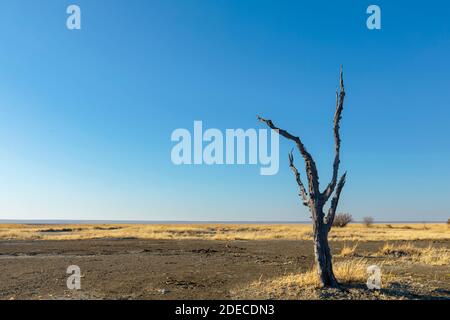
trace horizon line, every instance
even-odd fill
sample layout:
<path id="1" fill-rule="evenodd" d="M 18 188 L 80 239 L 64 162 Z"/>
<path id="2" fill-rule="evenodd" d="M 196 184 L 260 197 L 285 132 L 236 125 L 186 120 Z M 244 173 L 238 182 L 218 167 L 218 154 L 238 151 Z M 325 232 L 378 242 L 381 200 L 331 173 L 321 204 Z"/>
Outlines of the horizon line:
<path id="1" fill-rule="evenodd" d="M 298 220 L 241 220 L 114 220 L 92 219 L 0 219 L 0 224 L 310 224 L 312 221 Z M 373 224 L 383 224 L 387 223 L 400 224 L 405 224 L 410 223 L 414 224 L 425 223 L 446 223 L 446 220 L 430 220 L 426 221 L 420 220 L 381 220 L 379 221 L 374 221 Z M 356 220 L 350 223 L 363 223 L 363 221 Z"/>

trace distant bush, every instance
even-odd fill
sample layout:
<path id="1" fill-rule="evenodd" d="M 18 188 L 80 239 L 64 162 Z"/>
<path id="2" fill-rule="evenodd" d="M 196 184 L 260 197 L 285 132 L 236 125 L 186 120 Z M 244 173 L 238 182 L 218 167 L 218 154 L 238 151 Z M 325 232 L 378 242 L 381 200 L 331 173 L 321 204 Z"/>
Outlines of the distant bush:
<path id="1" fill-rule="evenodd" d="M 341 213 L 336 215 L 333 222 L 333 226 L 342 228 L 343 227 L 347 226 L 347 224 L 353 221 L 353 219 L 351 215 L 347 213 Z"/>
<path id="2" fill-rule="evenodd" d="M 367 227 L 371 227 L 373 225 L 374 221 L 373 217 L 369 217 L 371 216 L 368 217 L 364 217 L 363 220 L 363 224 Z"/>
<path id="3" fill-rule="evenodd" d="M 449 225 L 450 227 L 450 217 L 447 221 L 447 225 Z"/>

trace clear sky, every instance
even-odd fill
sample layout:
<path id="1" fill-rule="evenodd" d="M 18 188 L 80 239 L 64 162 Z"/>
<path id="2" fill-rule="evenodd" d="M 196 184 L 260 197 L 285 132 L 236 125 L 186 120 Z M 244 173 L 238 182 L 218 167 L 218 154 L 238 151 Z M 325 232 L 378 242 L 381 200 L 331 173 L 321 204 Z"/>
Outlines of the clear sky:
<path id="1" fill-rule="evenodd" d="M 344 65 L 347 96 L 342 124 L 342 169 L 348 171 L 347 184 L 342 195 L 339 211 L 350 212 L 356 220 L 369 215 L 378 220 L 443 220 L 450 217 L 450 26 L 448 1 L 373 1 L 382 9 L 382 29 L 370 31 L 366 27 L 368 1 L 164 0 L 141 1 L 80 0 L 1 0 L 0 8 L 0 219 L 251 220 L 309 220 L 307 210 L 300 203 L 295 182 L 288 167 L 287 154 L 293 144 L 281 139 L 279 174 L 261 177 L 258 166 L 174 166 L 170 158 L 172 131 L 177 128 L 192 128 L 194 120 L 202 120 L 206 128 L 264 128 L 256 120 L 257 114 L 273 119 L 280 126 L 300 135 L 317 162 L 323 188 L 330 179 L 333 156 L 332 118 L 340 64 Z M 66 27 L 66 7 L 78 3 L 82 12 L 82 30 L 69 31 Z M 297 166 L 303 170 L 303 164 L 296 154 Z"/>

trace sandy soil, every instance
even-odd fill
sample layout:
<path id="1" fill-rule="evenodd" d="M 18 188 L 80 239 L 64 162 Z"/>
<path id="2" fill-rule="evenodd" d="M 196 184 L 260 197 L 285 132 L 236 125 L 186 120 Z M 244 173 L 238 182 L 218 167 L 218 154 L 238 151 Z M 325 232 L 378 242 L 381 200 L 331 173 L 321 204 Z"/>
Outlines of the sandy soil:
<path id="1" fill-rule="evenodd" d="M 252 241 L 171 240 L 106 239 L 96 240 L 45 241 L 0 241 L 0 299 L 187 299 L 223 299 L 240 298 L 234 293 L 247 284 L 262 278 L 266 279 L 290 273 L 302 272 L 311 268 L 313 264 L 312 242 L 303 240 L 292 241 L 288 240 Z M 386 267 L 405 280 L 405 285 L 399 286 L 397 292 L 384 292 L 393 298 L 427 299 L 432 298 L 450 298 L 450 278 L 448 266 L 433 266 L 417 264 L 396 264 L 393 259 Z M 82 274 L 81 290 L 68 290 L 66 286 L 66 270 L 69 265 L 79 265 Z M 381 262 L 370 253 L 376 252 L 385 243 L 375 242 L 359 243 L 358 252 L 375 262 Z M 340 293 L 332 296 L 339 298 L 377 298 L 371 292 L 361 289 L 363 293 L 350 296 Z M 337 253 L 342 249 L 344 242 L 332 242 L 333 251 Z M 434 241 L 439 245 L 450 246 L 450 240 Z M 418 241 L 419 245 L 427 246 L 430 241 Z"/>

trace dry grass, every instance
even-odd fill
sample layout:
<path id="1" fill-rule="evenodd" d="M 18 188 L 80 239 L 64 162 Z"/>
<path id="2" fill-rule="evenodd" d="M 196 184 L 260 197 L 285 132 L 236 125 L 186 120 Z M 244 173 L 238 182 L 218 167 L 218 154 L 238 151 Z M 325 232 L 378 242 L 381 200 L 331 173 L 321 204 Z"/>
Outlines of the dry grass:
<path id="1" fill-rule="evenodd" d="M 404 274 L 396 271 L 398 266 L 419 266 L 431 272 L 436 269 L 443 268 L 450 264 L 450 248 L 439 246 L 442 240 L 450 240 L 450 230 L 446 223 L 436 224 L 376 224 L 367 229 L 363 224 L 352 224 L 344 228 L 333 228 L 328 239 L 332 241 L 342 241 L 347 242 L 339 253 L 334 255 L 334 271 L 338 281 L 348 287 L 347 293 L 318 290 L 319 282 L 315 267 L 302 273 L 286 274 L 270 279 L 262 277 L 259 281 L 243 284 L 230 292 L 234 298 L 259 299 L 325 299 L 332 298 L 353 299 L 391 298 L 387 292 L 393 292 L 397 284 L 408 284 Z M 311 240 L 312 232 L 311 225 L 304 224 L 270 225 L 209 224 L 167 225 L 133 225 L 129 224 L 115 225 L 5 225 L 0 225 L 0 240 L 68 240 L 110 238 L 169 239 L 236 240 Z M 384 290 L 377 292 L 368 291 L 365 287 L 369 262 L 382 267 L 382 281 Z M 412 244 L 417 240 L 438 240 L 436 246 L 418 247 L 419 243 Z M 380 249 L 375 245 L 365 246 L 365 241 L 390 241 Z M 363 258 L 357 258 L 357 250 Z M 400 295 L 392 298 L 404 298 Z M 371 248 L 369 253 L 367 247 Z"/>
<path id="2" fill-rule="evenodd" d="M 169 239 L 194 239 L 217 240 L 270 240 L 275 239 L 298 240 L 312 240 L 312 229 L 310 224 L 264 225 L 214 224 L 158 225 L 25 225 L 0 225 L 0 239 L 7 240 L 69 240 L 107 238 Z M 407 240 L 411 241 L 418 240 L 439 240 L 450 239 L 450 233 L 446 223 L 440 224 L 427 224 L 426 228 L 421 224 L 397 224 L 387 225 L 383 224 L 375 225 L 371 228 L 366 228 L 361 224 L 353 224 L 343 228 L 333 228 L 329 236 L 330 241 L 364 241 Z"/>
<path id="3" fill-rule="evenodd" d="M 366 259 L 350 259 L 348 260 L 342 261 L 335 263 L 333 269 L 336 277 L 340 283 L 345 284 L 355 283 L 356 282 L 361 283 L 365 283 L 368 277 L 367 270 L 369 265 Z"/>
<path id="4" fill-rule="evenodd" d="M 266 280 L 261 279 L 246 286 L 233 291 L 232 293 L 237 297 L 255 299 L 273 299 L 306 298 L 310 298 L 314 299 L 318 298 L 316 290 L 320 288 L 320 284 L 317 272 L 314 268 L 303 273 L 295 274 L 290 274 L 275 278 Z M 343 285 L 358 284 L 362 285 L 366 283 L 368 276 L 367 269 L 369 265 L 368 261 L 364 259 L 348 259 L 348 260 L 336 262 L 333 267 L 335 275 L 339 282 Z M 383 273 L 382 278 L 383 285 L 387 285 L 396 279 L 389 273 Z"/>
<path id="5" fill-rule="evenodd" d="M 395 244 L 386 243 L 379 252 L 379 255 L 386 256 L 393 256 L 399 258 L 403 258 L 410 261 L 415 262 L 421 263 L 429 265 L 450 265 L 450 249 L 445 247 L 435 247 L 431 246 L 431 244 L 427 247 L 423 248 L 415 246 L 411 243 Z"/>
<path id="6" fill-rule="evenodd" d="M 355 245 L 351 246 L 344 245 L 344 246 L 341 251 L 340 254 L 341 257 L 353 257 L 357 256 L 356 251 L 358 244 L 356 243 Z"/>

